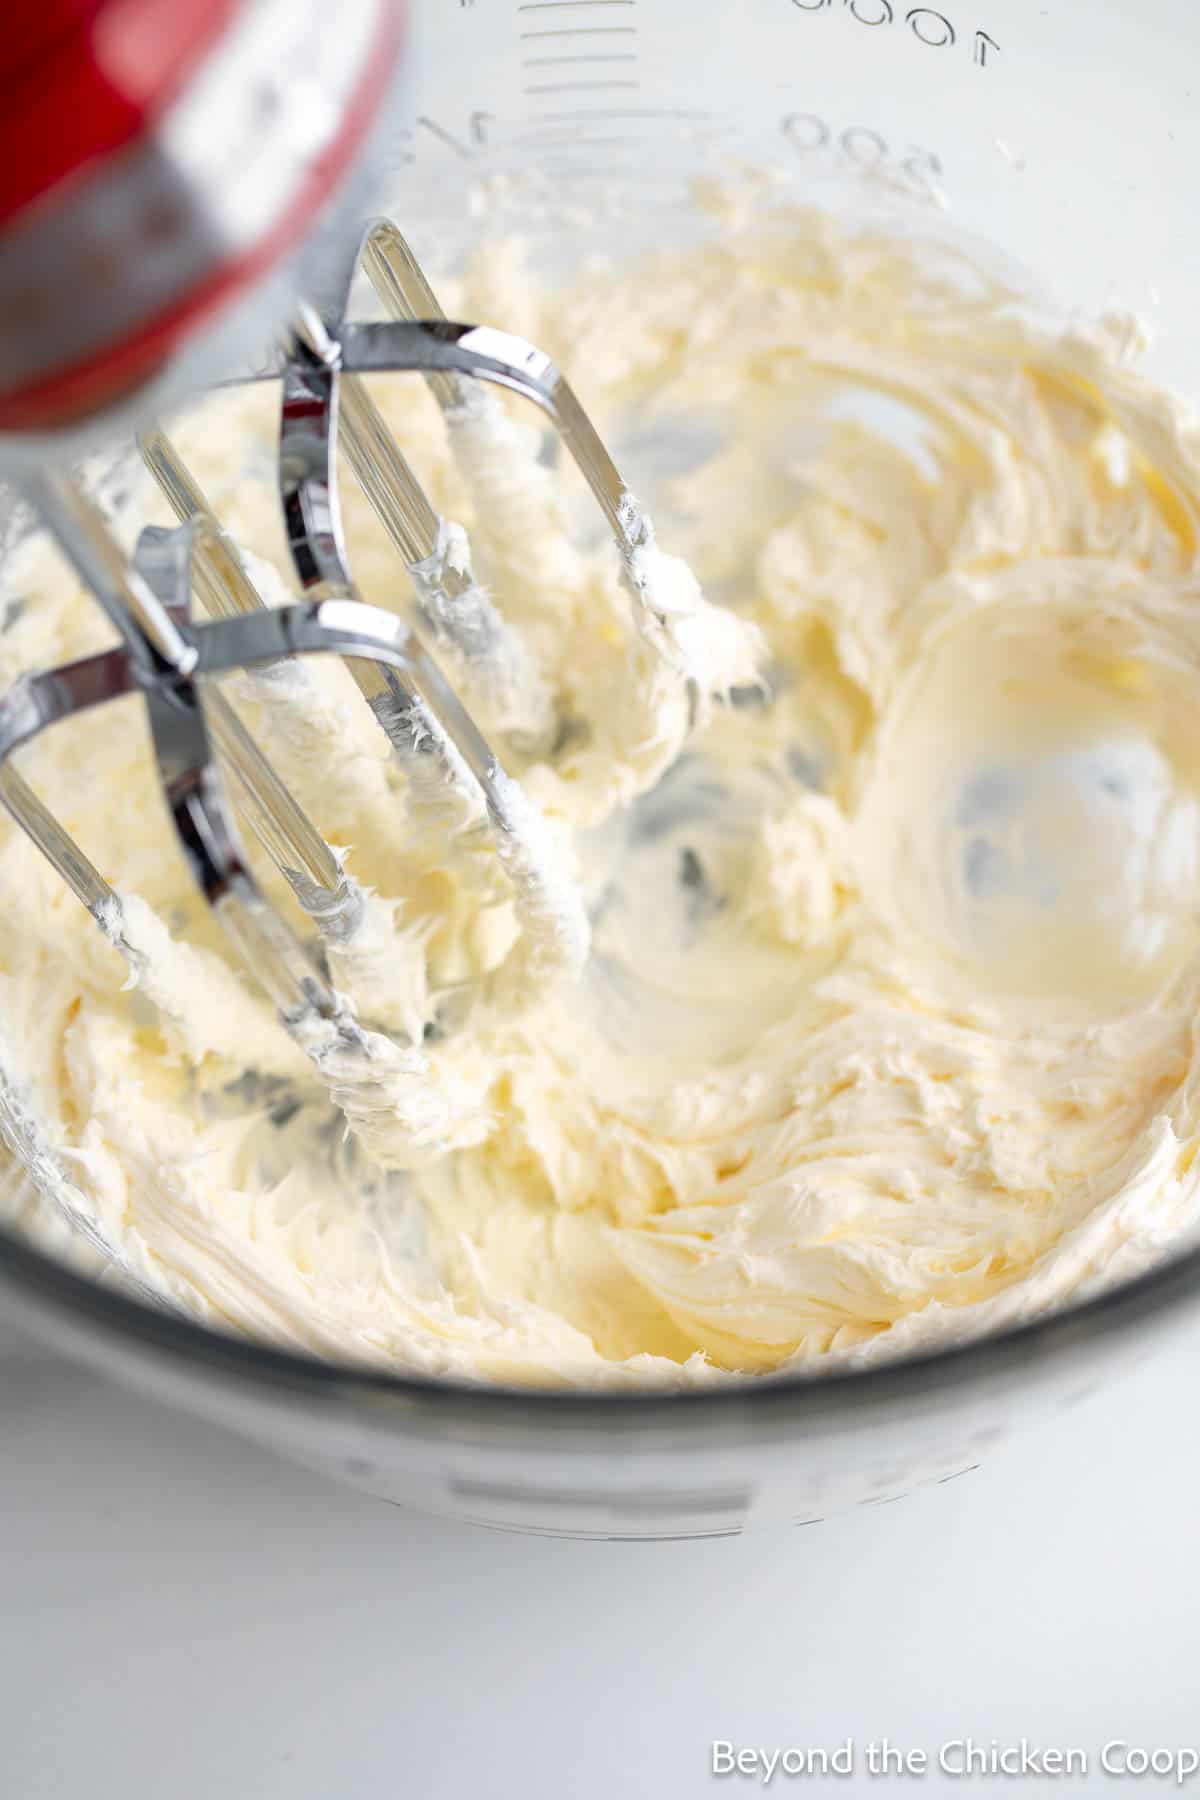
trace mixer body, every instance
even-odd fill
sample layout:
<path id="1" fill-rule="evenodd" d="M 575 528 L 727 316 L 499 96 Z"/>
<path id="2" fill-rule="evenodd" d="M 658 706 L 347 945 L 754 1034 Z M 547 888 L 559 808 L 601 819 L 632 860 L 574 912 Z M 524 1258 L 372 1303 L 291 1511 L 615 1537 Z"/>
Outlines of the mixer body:
<path id="1" fill-rule="evenodd" d="M 93 418 L 146 383 L 293 252 L 346 175 L 394 75 L 404 30 L 397 0 L 346 0 L 330 33 L 327 9 L 308 0 L 189 0 L 163 7 L 151 0 L 60 0 L 14 12 L 0 47 L 3 179 L 0 183 L 0 434 L 43 434 Z"/>

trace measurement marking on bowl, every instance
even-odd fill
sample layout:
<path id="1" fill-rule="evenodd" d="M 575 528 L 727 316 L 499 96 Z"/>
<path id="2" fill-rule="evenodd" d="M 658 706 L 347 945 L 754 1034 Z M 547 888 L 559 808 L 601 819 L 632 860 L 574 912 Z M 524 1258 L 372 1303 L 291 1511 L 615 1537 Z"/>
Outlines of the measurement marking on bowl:
<path id="1" fill-rule="evenodd" d="M 641 85 L 638 80 L 615 79 L 592 81 L 570 82 L 550 84 L 537 84 L 526 86 L 523 91 L 529 95 L 608 90 L 638 90 Z"/>
<path id="2" fill-rule="evenodd" d="M 634 147 L 652 140 L 626 136 L 600 137 L 572 136 L 538 137 L 521 136 L 510 140 L 511 147 L 522 149 L 541 149 L 552 152 L 577 146 L 589 149 L 608 149 L 622 147 Z"/>
<path id="3" fill-rule="evenodd" d="M 423 128 L 448 146 L 464 159 L 473 159 L 473 151 L 451 133 L 426 116 L 421 116 L 416 122 L 419 127 Z"/>
<path id="4" fill-rule="evenodd" d="M 523 0 L 522 4 L 518 5 L 517 12 L 527 12 L 553 10 L 566 10 L 584 6 L 633 6 L 637 0 Z"/>
<path id="5" fill-rule="evenodd" d="M 607 26 L 591 27 L 581 26 L 579 27 L 561 27 L 523 32 L 519 34 L 522 41 L 604 36 L 636 36 L 638 27 L 632 26 Z"/>
<path id="6" fill-rule="evenodd" d="M 993 56 L 1000 54 L 1000 45 L 983 28 L 976 28 L 972 37 L 965 36 L 944 13 L 925 5 L 902 10 L 888 0 L 844 0 L 844 6 L 837 10 L 837 16 L 844 14 L 859 25 L 872 30 L 904 27 L 921 44 L 934 50 L 952 49 L 961 42 L 964 50 L 970 43 L 974 65 L 987 69 Z M 799 11 L 812 14 L 827 12 L 835 16 L 832 0 L 790 0 L 791 5 Z"/>
<path id="7" fill-rule="evenodd" d="M 521 64 L 525 68 L 540 68 L 571 65 L 622 64 L 634 63 L 638 60 L 636 52 L 628 53 L 588 53 L 558 56 L 524 58 Z"/>
<path id="8" fill-rule="evenodd" d="M 523 131 L 507 140 L 507 146 L 521 148 L 548 148 L 579 143 L 610 144 L 618 142 L 633 144 L 655 142 L 654 138 L 631 128 L 623 129 L 618 125 L 608 126 L 601 120 L 600 125 L 607 135 L 590 137 L 584 135 L 589 128 L 589 120 L 575 126 L 553 125 L 539 126 Z"/>
<path id="9" fill-rule="evenodd" d="M 798 112 L 786 114 L 780 122 L 780 129 L 799 156 L 841 155 L 861 169 L 873 169 L 884 165 L 895 166 L 934 199 L 941 193 L 940 183 L 944 170 L 942 160 L 932 151 L 920 146 L 900 144 L 894 147 L 878 132 L 866 126 L 850 125 L 839 131 L 820 115 Z"/>
<path id="10" fill-rule="evenodd" d="M 527 71 L 558 68 L 564 69 L 622 66 L 622 75 L 594 79 L 535 81 L 524 86 L 523 91 L 527 96 L 593 92 L 635 92 L 642 86 L 633 71 L 640 58 L 635 43 L 626 48 L 591 47 L 543 55 L 523 54 L 521 67 Z M 615 0 L 524 0 L 516 9 L 518 13 L 598 6 L 613 4 Z M 540 34 L 559 37 L 619 34 L 636 39 L 636 27 L 632 25 L 597 27 L 578 25 Z M 633 5 L 637 0 L 620 0 L 624 4 Z"/>
<path id="11" fill-rule="evenodd" d="M 690 121 L 704 121 L 713 119 L 715 115 L 709 112 L 683 110 L 642 108 L 606 109 L 531 115 L 529 123 L 534 124 L 569 123 L 575 121 L 635 119 L 660 119 Z"/>

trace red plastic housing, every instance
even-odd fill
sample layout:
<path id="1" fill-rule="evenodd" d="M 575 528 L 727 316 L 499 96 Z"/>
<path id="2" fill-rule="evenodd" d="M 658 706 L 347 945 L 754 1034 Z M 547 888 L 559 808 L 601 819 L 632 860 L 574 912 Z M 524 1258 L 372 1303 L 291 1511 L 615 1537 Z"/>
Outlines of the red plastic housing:
<path id="1" fill-rule="evenodd" d="M 216 133 L 260 103 L 264 120 L 255 143 L 270 127 L 269 66 L 259 86 L 239 42 L 255 47 L 253 13 L 264 0 L 34 0 L 8 9 L 0 42 L 0 432 L 41 432 L 85 418 L 149 378 L 191 332 L 240 295 L 304 235 L 313 215 L 346 170 L 390 83 L 404 35 L 402 0 L 364 0 L 358 19 L 363 50 L 330 97 L 339 109 L 333 129 L 315 124 L 311 156 L 297 155 L 294 116 L 279 183 L 250 236 L 213 228 L 222 196 L 203 194 L 204 169 L 186 165 L 198 133 L 177 128 L 192 89 L 238 53 L 236 90 L 214 108 Z M 313 33 L 339 29 L 342 8 L 289 0 L 284 22 L 294 37 L 311 12 Z M 77 250 L 81 221 L 102 220 L 105 235 L 86 262 Z M 226 209 L 234 220 L 246 217 L 244 196 Z M 214 180 L 236 182 L 236 170 L 221 172 L 214 163 Z M 172 233 L 176 233 L 178 279 L 171 276 Z M 144 218 L 127 225 L 145 190 Z M 54 306 L 64 313 L 60 331 L 47 318 Z M 316 55 L 310 76 L 323 79 L 323 59 Z M 138 281 L 154 256 L 157 277 Z M 109 230 L 110 213 L 126 231 Z"/>

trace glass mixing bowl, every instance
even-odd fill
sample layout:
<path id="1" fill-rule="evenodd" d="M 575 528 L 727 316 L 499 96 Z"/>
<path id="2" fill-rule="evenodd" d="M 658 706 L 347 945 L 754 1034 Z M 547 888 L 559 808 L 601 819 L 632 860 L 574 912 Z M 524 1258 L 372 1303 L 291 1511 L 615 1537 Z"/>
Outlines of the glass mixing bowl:
<path id="1" fill-rule="evenodd" d="M 1200 341 L 1191 326 L 1200 280 L 1190 177 L 1200 151 L 1200 116 L 1188 92 L 1200 31 L 1190 0 L 1149 0 L 1099 9 L 1081 0 L 944 0 L 937 7 L 871 0 L 418 0 L 406 115 L 387 145 L 392 207 L 422 252 L 442 267 L 480 230 L 479 183 L 561 267 L 606 243 L 633 249 L 686 229 L 683 183 L 732 161 L 779 170 L 791 190 L 824 205 L 893 212 L 913 229 L 951 228 L 1023 274 L 1045 304 L 1092 315 L 1115 305 L 1145 317 L 1156 334 L 1149 367 L 1182 396 L 1200 395 Z M 602 1537 L 718 1535 L 761 1524 L 804 1523 L 852 1504 L 876 1504 L 970 1468 L 1025 1421 L 1112 1386 L 1092 1409 L 1122 1404 L 1115 1378 L 1200 1312 L 1200 1250 L 1177 1258 L 1128 1286 L 995 1338 L 859 1373 L 770 1379 L 690 1396 L 608 1396 L 482 1389 L 360 1372 L 224 1336 L 78 1274 L 0 1231 L 0 1298 L 58 1350 L 393 1501 L 505 1528 Z"/>

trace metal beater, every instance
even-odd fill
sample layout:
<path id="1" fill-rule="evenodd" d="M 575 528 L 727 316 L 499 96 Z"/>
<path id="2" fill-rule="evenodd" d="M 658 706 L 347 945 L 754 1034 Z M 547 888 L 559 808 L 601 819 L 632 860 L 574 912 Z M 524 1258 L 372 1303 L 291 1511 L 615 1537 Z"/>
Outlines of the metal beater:
<path id="1" fill-rule="evenodd" d="M 469 694 L 487 689 L 505 698 L 533 742 L 554 731 L 553 710 L 521 646 L 474 579 L 463 533 L 440 520 L 382 419 L 363 378 L 401 370 L 422 372 L 446 417 L 450 437 L 507 448 L 507 415 L 477 383 L 497 384 L 535 403 L 552 423 L 605 516 L 639 620 L 649 635 L 663 631 L 650 574 L 653 533 L 568 384 L 540 350 L 502 330 L 448 322 L 396 226 L 377 219 L 340 272 L 334 301 L 297 307 L 270 363 L 252 378 L 280 381 L 279 497 L 301 601 L 271 607 L 163 430 L 143 428 L 142 454 L 179 520 L 174 529 L 146 528 L 127 558 L 98 505 L 63 462 L 22 456 L 16 479 L 119 634 L 118 647 L 20 680 L 0 701 L 0 799 L 134 968 L 152 999 L 171 1005 L 156 979 L 155 941 L 17 771 L 12 755 L 47 728 L 129 693 L 146 704 L 160 785 L 177 838 L 200 893 L 364 1143 L 383 1163 L 408 1167 L 472 1130 L 432 1082 L 419 1019 L 399 1034 L 363 1023 L 330 974 L 358 959 L 387 957 L 390 942 L 371 904 L 218 688 L 215 678 L 237 670 L 289 676 L 288 705 L 305 704 L 293 659 L 329 653 L 342 657 L 407 776 L 412 807 L 449 810 L 448 829 L 486 834 L 510 887 L 519 936 L 479 999 L 515 1009 L 580 971 L 587 954 L 588 920 L 540 818 L 504 769 L 422 638 L 427 634 Z M 409 571 L 418 625 L 359 599 L 342 530 L 336 481 L 341 450 Z M 231 776 L 240 811 L 312 923 L 323 954 L 316 957 L 265 897 L 250 871 L 225 787 Z M 380 323 L 347 320 L 350 283 L 362 267 L 390 316 Z M 373 12 L 394 23 L 394 8 L 352 5 L 363 41 Z M 29 431 L 29 396 L 16 392 L 7 419 Z M 243 9 L 259 29 L 281 0 L 254 0 Z M 345 105 L 366 107 L 361 81 L 350 85 Z M 468 479 L 483 466 L 477 454 L 466 459 Z M 52 381 L 55 405 L 72 389 Z M 0 303 L 6 241 L 0 240 Z"/>

